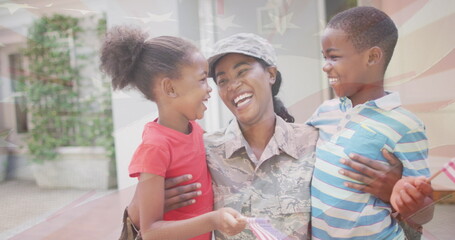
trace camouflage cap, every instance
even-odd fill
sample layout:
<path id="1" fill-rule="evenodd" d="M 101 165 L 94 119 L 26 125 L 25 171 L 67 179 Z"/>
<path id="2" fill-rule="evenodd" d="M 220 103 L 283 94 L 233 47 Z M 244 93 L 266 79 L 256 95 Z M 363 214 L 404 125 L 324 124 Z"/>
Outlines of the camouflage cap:
<path id="1" fill-rule="evenodd" d="M 212 55 L 208 60 L 209 66 L 209 76 L 213 77 L 212 69 L 214 64 L 222 57 L 227 54 L 232 53 L 238 53 L 257 58 L 261 59 L 271 66 L 276 66 L 276 55 L 275 50 L 271 44 L 265 39 L 255 34 L 249 33 L 239 33 L 220 40 L 216 43 L 214 47 L 214 51 Z"/>

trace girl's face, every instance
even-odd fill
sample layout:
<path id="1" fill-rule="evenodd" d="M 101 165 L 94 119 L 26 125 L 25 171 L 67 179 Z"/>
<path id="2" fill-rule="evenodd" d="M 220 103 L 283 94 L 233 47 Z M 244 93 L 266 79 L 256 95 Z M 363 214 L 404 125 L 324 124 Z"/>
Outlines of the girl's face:
<path id="1" fill-rule="evenodd" d="M 224 103 L 236 117 L 241 125 L 250 125 L 258 122 L 263 119 L 273 117 L 274 115 L 271 87 L 275 81 L 276 71 L 276 67 L 269 67 L 265 69 L 256 59 L 242 54 L 231 53 L 224 56 L 219 60 L 215 67 L 214 79 L 218 87 L 219 94 Z"/>
<path id="2" fill-rule="evenodd" d="M 208 63 L 204 56 L 199 52 L 194 52 L 191 58 L 193 63 L 181 67 L 180 78 L 176 80 L 175 85 L 179 97 L 178 102 L 175 106 L 179 109 L 175 109 L 180 112 L 189 120 L 202 119 L 207 108 L 205 105 L 210 97 L 210 93 L 212 89 L 208 84 L 207 80 L 208 68 Z"/>

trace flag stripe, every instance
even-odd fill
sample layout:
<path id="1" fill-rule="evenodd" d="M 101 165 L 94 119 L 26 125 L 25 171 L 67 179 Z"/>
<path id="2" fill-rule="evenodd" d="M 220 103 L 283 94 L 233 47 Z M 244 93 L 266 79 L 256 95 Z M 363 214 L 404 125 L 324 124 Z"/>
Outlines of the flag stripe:
<path id="1" fill-rule="evenodd" d="M 446 164 L 442 170 L 448 177 L 450 179 L 455 183 L 455 159 L 453 159 L 448 163 Z"/>
<path id="2" fill-rule="evenodd" d="M 250 229 L 257 238 L 257 239 L 262 240 L 281 240 L 286 238 L 286 236 L 282 233 L 277 230 L 277 229 L 273 228 L 269 221 L 267 219 L 259 218 L 247 218 L 247 221 L 249 225 Z"/>
<path id="3" fill-rule="evenodd" d="M 261 221 L 263 219 L 250 218 L 251 221 L 249 221 L 250 225 L 250 229 L 251 229 L 258 239 L 263 240 L 274 240 L 278 238 L 274 238 L 268 235 L 266 230 L 260 225 L 259 224 L 260 221 L 263 226 L 267 222 Z"/>

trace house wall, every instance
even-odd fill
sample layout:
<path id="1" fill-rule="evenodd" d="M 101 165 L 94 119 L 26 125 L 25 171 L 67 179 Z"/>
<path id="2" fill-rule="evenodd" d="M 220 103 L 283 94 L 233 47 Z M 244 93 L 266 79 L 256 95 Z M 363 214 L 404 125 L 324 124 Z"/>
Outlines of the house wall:
<path id="1" fill-rule="evenodd" d="M 8 60 L 8 55 L 16 53 L 20 53 L 22 48 L 26 47 L 27 37 L 27 30 L 36 19 L 44 15 L 61 14 L 69 15 L 75 17 L 91 17 L 95 23 L 97 18 L 102 17 L 102 13 L 106 11 L 106 0 L 88 1 L 87 5 L 84 1 L 72 0 L 64 0 L 53 3 L 47 1 L 39 0 L 21 3 L 24 8 L 8 8 L 4 6 L 10 4 L 14 6 L 15 2 L 0 0 L 0 9 L 0 130 L 5 129 L 12 129 L 7 141 L 13 145 L 10 152 L 8 171 L 8 178 L 34 180 L 33 176 L 29 166 L 29 162 L 25 140 L 27 133 L 17 133 L 15 106 L 14 98 L 17 94 L 12 91 L 12 82 L 10 76 L 10 68 Z M 77 49 L 83 54 L 87 54 L 99 48 L 99 42 L 91 35 L 88 34 L 84 37 L 85 45 Z M 89 63 L 89 66 L 82 69 L 84 76 L 88 76 L 97 71 L 96 59 L 93 64 Z M 91 11 L 87 13 L 80 12 L 75 10 L 85 8 Z M 82 24 L 89 24 L 93 33 L 95 25 L 86 21 Z M 84 95 L 89 95 L 93 89 L 85 89 Z M 29 119 L 29 126 L 31 126 L 33 120 Z M 87 81 L 94 81 L 92 78 Z"/>

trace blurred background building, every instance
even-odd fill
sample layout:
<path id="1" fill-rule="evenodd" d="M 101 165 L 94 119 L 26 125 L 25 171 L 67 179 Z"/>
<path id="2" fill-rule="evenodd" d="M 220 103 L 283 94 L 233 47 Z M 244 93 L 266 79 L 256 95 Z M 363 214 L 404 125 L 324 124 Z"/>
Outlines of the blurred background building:
<path id="1" fill-rule="evenodd" d="M 320 37 L 326 23 L 336 13 L 355 6 L 374 6 L 389 14 L 399 28 L 399 40 L 386 75 L 387 90 L 399 91 L 405 106 L 425 122 L 430 146 L 429 164 L 432 172 L 436 172 L 455 155 L 455 49 L 455 33 L 452 28 L 455 21 L 455 1 L 441 0 L 196 0 L 8 0 L 0 0 L 0 182 L 0 203 L 5 216 L 0 224 L 0 238 L 14 235 L 46 219 L 47 225 L 31 229 L 15 239 L 39 239 L 42 235 L 48 239 L 75 238 L 78 234 L 69 234 L 73 225 L 73 232 L 80 233 L 82 227 L 87 237 L 95 229 L 88 239 L 114 239 L 119 234 L 110 230 L 117 228 L 123 208 L 131 196 L 131 188 L 137 180 L 129 178 L 127 170 L 130 159 L 140 141 L 144 124 L 157 118 L 156 106 L 142 97 L 138 92 L 131 90 L 111 92 L 108 79 L 99 71 L 98 51 L 104 30 L 115 25 L 125 24 L 139 26 L 152 36 L 169 35 L 179 36 L 193 41 L 208 57 L 216 40 L 241 32 L 256 33 L 269 40 L 277 51 L 279 68 L 284 78 L 279 96 L 295 117 L 297 122 L 303 123 L 324 100 L 334 97 L 322 68 L 323 60 L 321 52 Z M 77 81 L 64 76 L 59 79 L 72 82 L 69 86 L 77 86 L 80 101 L 74 104 L 85 105 L 87 99 L 92 99 L 88 109 L 103 109 L 96 114 L 104 114 L 101 122 L 90 122 L 88 118 L 76 119 L 80 126 L 89 126 L 88 136 L 107 134 L 115 145 L 109 158 L 100 158 L 109 164 L 107 173 L 101 173 L 102 164 L 90 167 L 94 172 L 76 169 L 80 156 L 72 156 L 65 160 L 73 164 L 65 175 L 75 177 L 109 174 L 109 182 L 100 187 L 116 193 L 102 200 L 83 205 L 93 194 L 88 186 L 70 186 L 85 189 L 84 191 L 36 189 L 33 165 L 46 159 L 32 159 L 28 143 L 33 131 L 41 124 L 29 109 L 38 103 L 30 100 L 24 88 L 24 78 L 29 79 L 42 70 L 36 67 L 38 62 L 25 55 L 24 50 L 30 47 L 32 25 L 46 18 L 54 18 L 56 14 L 68 19 L 79 19 L 81 33 L 77 38 L 58 35 L 57 42 L 65 44 L 58 49 L 70 58 L 70 67 L 78 65 Z M 211 80 L 213 90 L 205 118 L 199 122 L 209 132 L 225 126 L 233 117 L 217 96 L 216 87 Z M 453 221 L 453 207 L 441 206 L 432 222 L 424 227 L 427 239 L 440 239 L 431 235 L 436 232 L 448 240 L 454 233 L 450 226 Z M 436 197 L 454 202 L 455 184 L 442 174 L 433 181 Z M 105 229 L 90 225 L 88 219 L 105 225 Z M 102 100 L 97 95 L 106 92 L 109 100 Z M 83 183 L 99 181 L 89 178 L 78 182 Z M 81 148 L 66 151 L 78 154 Z M 45 175 L 53 176 L 53 171 L 47 171 Z M 111 144 L 99 144 L 109 149 Z M 56 114 L 50 107 L 49 115 Z M 74 142 L 87 145 L 83 140 Z M 53 32 L 44 34 L 52 38 Z M 25 219 L 34 220 L 25 224 Z M 92 149 L 91 154 L 100 152 Z M 45 65 L 52 68 L 52 62 Z M 44 91 L 37 85 L 36 90 Z"/>

